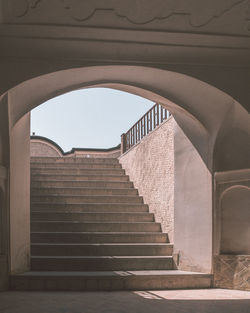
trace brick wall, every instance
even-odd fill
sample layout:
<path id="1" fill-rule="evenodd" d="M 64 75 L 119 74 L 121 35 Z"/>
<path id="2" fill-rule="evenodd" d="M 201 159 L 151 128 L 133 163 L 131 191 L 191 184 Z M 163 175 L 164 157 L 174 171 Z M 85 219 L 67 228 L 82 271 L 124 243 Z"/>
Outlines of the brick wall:
<path id="1" fill-rule="evenodd" d="M 58 157 L 62 156 L 62 155 L 59 150 L 58 150 L 53 146 L 50 144 L 46 142 L 43 142 L 39 140 L 31 140 L 30 145 L 30 153 L 31 157 L 37 157 L 35 156 L 44 157 Z"/>
<path id="2" fill-rule="evenodd" d="M 83 150 L 76 150 L 72 149 L 71 152 L 67 152 L 64 156 L 61 149 L 61 151 L 54 145 L 46 140 L 47 141 L 40 139 L 31 139 L 30 144 L 30 153 L 31 157 L 83 157 L 104 158 L 118 158 L 120 155 L 120 148 L 109 150 L 111 151 L 105 151 L 105 149 L 102 151 L 92 149 L 90 150 L 85 149 Z"/>
<path id="3" fill-rule="evenodd" d="M 134 182 L 135 187 L 139 190 L 139 194 L 144 197 L 144 202 L 149 205 L 150 212 L 155 214 L 156 221 L 161 223 L 163 231 L 168 233 L 171 242 L 173 242 L 174 195 L 174 148 L 173 127 L 175 122 L 172 117 L 163 123 L 139 143 L 124 154 L 119 158 L 120 162 L 132 181 Z"/>

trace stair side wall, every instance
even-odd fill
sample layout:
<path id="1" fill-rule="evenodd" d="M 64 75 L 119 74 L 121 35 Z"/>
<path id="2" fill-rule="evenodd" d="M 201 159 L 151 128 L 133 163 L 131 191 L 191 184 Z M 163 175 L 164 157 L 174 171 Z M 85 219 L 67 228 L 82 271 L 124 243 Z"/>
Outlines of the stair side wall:
<path id="1" fill-rule="evenodd" d="M 174 139 L 173 126 L 175 122 L 173 118 L 171 117 L 148 135 L 136 145 L 129 150 L 120 157 L 119 160 L 130 179 L 138 190 L 140 195 L 144 197 L 144 202 L 149 205 L 150 212 L 154 213 L 156 221 L 161 223 L 162 227 L 162 231 L 168 233 L 170 242 L 173 242 L 174 221 Z"/>

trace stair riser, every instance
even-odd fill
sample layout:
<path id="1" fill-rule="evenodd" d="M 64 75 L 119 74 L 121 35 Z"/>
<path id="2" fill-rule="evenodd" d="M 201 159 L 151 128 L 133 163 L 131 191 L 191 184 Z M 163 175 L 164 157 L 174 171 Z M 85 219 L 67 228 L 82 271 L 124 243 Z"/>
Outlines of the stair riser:
<path id="1" fill-rule="evenodd" d="M 137 232 L 157 232 L 161 231 L 160 224 L 154 223 L 96 223 L 70 223 L 52 222 L 46 223 L 48 222 L 31 222 L 31 231 L 34 232 Z"/>
<path id="2" fill-rule="evenodd" d="M 139 214 L 133 213 L 53 213 L 33 212 L 30 219 L 38 221 L 42 220 L 43 221 L 78 221 L 93 222 L 97 221 L 98 222 L 110 222 L 114 221 L 123 222 L 154 222 L 154 215 L 150 213 L 143 213 Z"/>
<path id="3" fill-rule="evenodd" d="M 110 233 L 102 234 L 83 234 L 75 233 L 77 234 L 71 233 L 31 233 L 31 242 L 34 243 L 167 243 L 169 242 L 167 234 L 160 233 L 156 234 L 137 234 L 133 233 L 129 234 L 108 234 Z"/>
<path id="4" fill-rule="evenodd" d="M 79 164 L 71 163 L 63 163 L 65 164 L 59 163 L 31 163 L 31 169 L 35 169 L 54 168 L 54 169 L 59 168 L 80 168 L 99 169 L 106 169 L 104 168 L 113 169 L 120 169 L 122 168 L 120 164 L 114 164 L 96 163 L 77 163 Z"/>
<path id="5" fill-rule="evenodd" d="M 132 182 L 118 182 L 98 181 L 36 181 L 32 180 L 32 188 L 49 188 L 58 187 L 62 188 L 71 187 L 76 187 L 101 188 L 115 188 L 113 189 L 120 188 L 133 188 L 133 186 Z"/>
<path id="6" fill-rule="evenodd" d="M 90 212 L 95 213 L 93 212 L 105 213 L 112 212 L 123 213 L 132 212 L 130 213 L 143 212 L 148 212 L 148 206 L 145 204 L 120 204 L 116 203 L 112 204 L 107 203 L 105 204 L 66 204 L 62 203 L 60 204 L 56 203 L 50 204 L 52 203 L 33 203 L 31 207 L 31 211 L 35 211 L 34 210 L 38 211 L 49 212 L 53 211 L 68 212 Z"/>
<path id="7" fill-rule="evenodd" d="M 91 174 L 100 175 L 106 175 L 104 174 L 113 175 L 124 175 L 125 171 L 121 169 L 94 169 L 84 168 L 86 169 L 80 168 L 35 168 L 30 170 L 32 175 L 47 174 L 57 174 L 64 175 L 62 174 L 75 175 L 93 175 Z"/>
<path id="8" fill-rule="evenodd" d="M 79 188 L 73 187 L 75 188 L 32 188 L 31 191 L 31 195 L 34 196 L 38 196 L 43 195 L 41 196 L 53 195 L 57 196 L 64 195 L 90 195 L 95 196 L 102 195 L 106 196 L 109 195 L 113 196 L 114 195 L 124 195 L 133 196 L 138 195 L 138 191 L 135 189 L 109 189 L 101 188 L 97 189 L 85 188 Z"/>
<path id="9" fill-rule="evenodd" d="M 55 277 L 32 277 L 32 280 L 28 277 L 18 277 L 16 276 L 11 278 L 11 290 L 27 291 L 31 290 L 42 291 L 109 291 L 132 290 L 148 290 L 181 289 L 210 288 L 212 279 L 208 276 L 200 277 L 193 276 L 189 277 L 178 275 L 164 276 L 166 275 L 148 276 L 136 276 L 133 275 L 129 276 L 120 276 L 109 278 L 98 277 L 94 278 L 86 277 Z"/>
<path id="10" fill-rule="evenodd" d="M 66 157 L 31 157 L 31 163 L 37 163 L 41 164 L 48 163 L 53 163 L 58 164 L 56 163 L 63 164 L 72 163 L 79 164 L 84 163 L 91 164 L 95 163 L 112 164 L 119 164 L 119 163 L 118 159 L 114 158 L 92 158 L 80 157 L 76 158 Z"/>
<path id="11" fill-rule="evenodd" d="M 118 182 L 122 181 L 124 182 L 128 182 L 130 178 L 126 175 L 110 175 L 106 174 L 104 175 L 100 174 L 98 175 L 94 174 L 84 175 L 77 175 L 63 174 L 65 175 L 59 174 L 35 174 L 31 176 L 31 181 L 43 181 L 43 182 L 47 181 L 56 180 L 69 181 L 69 182 L 73 180 L 76 182 L 81 181 L 91 181 Z"/>
<path id="12" fill-rule="evenodd" d="M 144 270 L 168 270 L 173 269 L 173 262 L 172 258 L 134 258 L 136 259 L 130 258 L 119 259 L 113 258 L 105 258 L 97 259 L 93 258 L 89 259 L 83 259 L 75 258 L 65 259 L 53 258 L 47 259 L 36 257 L 38 258 L 31 258 L 31 270 L 36 271 L 116 271 L 123 270 L 121 271 Z"/>
<path id="13" fill-rule="evenodd" d="M 135 203 L 135 204 L 139 203 L 143 203 L 143 201 L 142 197 L 136 196 L 129 196 L 131 197 L 123 196 L 75 196 L 61 195 L 60 197 L 54 196 L 50 195 L 52 196 L 33 196 L 31 197 L 31 201 L 32 203 L 36 202 L 40 202 L 61 203 Z"/>
<path id="14" fill-rule="evenodd" d="M 69 245 L 44 245 L 31 245 L 31 256 L 41 256 L 45 255 L 50 256 L 113 256 L 127 256 L 125 255 L 134 256 L 171 256 L 173 250 L 172 246 L 158 246 L 154 245 L 138 246 L 121 246 L 117 245 L 111 246 L 103 246 L 99 245 L 95 246 L 88 245 L 84 246 L 74 245 L 73 246 Z"/>

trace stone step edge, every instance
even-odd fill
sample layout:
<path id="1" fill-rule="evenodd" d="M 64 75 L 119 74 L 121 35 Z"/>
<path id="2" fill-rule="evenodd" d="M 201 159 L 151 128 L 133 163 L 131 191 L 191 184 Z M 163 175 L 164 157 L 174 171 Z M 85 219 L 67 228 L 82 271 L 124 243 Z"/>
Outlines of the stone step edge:
<path id="1" fill-rule="evenodd" d="M 125 256 L 114 256 L 116 255 L 108 256 L 94 256 L 96 255 L 90 256 L 57 256 L 45 255 L 39 256 L 35 255 L 37 256 L 31 256 L 30 258 L 32 262 L 32 259 L 40 259 L 47 260 L 49 259 L 68 260 L 72 259 L 77 260 L 90 260 L 94 259 L 103 260 L 120 260 L 129 259 L 127 260 L 136 259 L 140 259 L 140 260 L 144 259 L 148 260 L 149 259 L 153 259 L 155 260 L 160 259 L 173 260 L 173 256 L 153 256 L 155 255 L 149 256 L 129 256 L 131 255 Z"/>
<path id="2" fill-rule="evenodd" d="M 108 163 L 104 162 L 32 162 L 32 160 L 31 159 L 30 166 L 35 165 L 43 165 L 47 164 L 52 165 L 58 164 L 63 165 L 67 164 L 74 165 L 80 165 L 84 164 L 89 165 L 120 165 L 120 166 L 122 165 L 118 162 L 111 163 L 107 162 Z"/>
<path id="3" fill-rule="evenodd" d="M 51 156 L 31 156 L 30 159 L 33 160 L 41 160 L 39 159 L 46 160 L 86 160 L 84 159 L 90 160 L 94 159 L 95 160 L 114 160 L 118 162 L 119 161 L 118 158 L 106 157 L 69 157 Z"/>
<path id="4" fill-rule="evenodd" d="M 138 192 L 138 190 L 137 189 L 132 187 L 130 188 L 119 188 L 101 187 L 59 187 L 55 186 L 57 187 L 31 187 L 31 192 L 38 190 L 44 190 L 42 191 L 49 190 L 60 190 L 64 189 L 71 190 L 94 190 L 98 191 L 102 190 L 113 191 L 113 190 L 117 191 L 121 191 L 121 190 L 125 191 L 129 191 L 133 190 Z"/>
<path id="5" fill-rule="evenodd" d="M 32 201 L 31 204 L 36 205 L 38 204 L 47 205 L 55 206 L 53 205 L 71 206 L 81 206 L 79 205 L 86 206 L 96 206 L 94 205 L 101 206 L 108 206 L 106 205 L 113 206 L 133 206 L 131 207 L 140 206 L 147 206 L 148 208 L 148 205 L 143 203 L 99 203 L 101 202 L 94 203 L 90 202 L 92 203 L 85 202 L 81 203 L 58 203 L 48 202 Z"/>
<path id="6" fill-rule="evenodd" d="M 156 247 L 161 246 L 173 247 L 173 243 L 31 243 L 31 246 L 92 246 L 98 247 L 101 246 L 120 246 L 124 247 L 131 246 L 158 246 Z"/>
<path id="7" fill-rule="evenodd" d="M 57 179 L 53 180 L 54 179 L 48 180 L 44 180 L 32 179 L 32 182 L 37 183 L 37 182 L 48 183 L 58 183 L 56 182 L 65 183 L 74 182 L 85 183 L 106 183 L 123 184 L 133 184 L 132 182 L 128 181 L 112 181 L 106 180 L 108 181 L 102 180 L 61 180 Z M 124 176 L 122 175 L 115 175 L 115 177 L 120 176 Z M 43 188 L 50 188 L 48 187 L 40 187 Z M 83 175 L 86 176 L 92 176 L 90 175 Z M 94 176 L 100 176 L 98 175 L 91 175 Z M 39 187 L 33 187 L 36 188 L 41 188 Z M 59 188 L 63 188 L 65 187 L 61 187 Z M 69 176 L 71 176 L 70 174 Z M 81 174 L 80 176 L 82 176 Z M 54 186 L 53 188 L 55 188 Z"/>
<path id="8" fill-rule="evenodd" d="M 61 174 L 55 173 L 48 173 L 50 174 L 44 173 L 31 173 L 31 176 L 34 177 L 51 176 L 53 175 L 53 177 L 60 176 L 74 176 L 78 177 L 91 176 L 91 177 L 95 176 L 112 177 L 126 177 L 128 178 L 129 176 L 125 174 L 120 174 L 116 175 L 112 174 L 80 174 L 75 174 L 59 173 Z"/>
<path id="9" fill-rule="evenodd" d="M 145 221 L 141 222 L 132 222 L 120 221 L 122 222 L 116 221 L 99 221 L 101 222 L 95 221 L 74 221 L 56 220 L 51 221 L 43 220 L 32 220 L 33 223 L 50 224 L 54 223 L 73 224 L 99 224 L 97 225 L 105 224 L 105 225 L 109 224 L 113 224 L 117 225 L 120 224 L 124 224 L 128 225 L 133 224 L 139 225 L 144 224 L 148 225 L 151 224 L 161 225 L 161 223 L 157 222 L 150 221 L 148 222 Z"/>
<path id="10" fill-rule="evenodd" d="M 49 277 L 72 277 L 80 279 L 83 277 L 103 278 L 110 277 L 124 278 L 138 276 L 136 277 L 147 276 L 172 276 L 170 277 L 177 276 L 186 276 L 205 277 L 212 278 L 214 275 L 207 273 L 195 272 L 183 271 L 174 269 L 172 270 L 154 270 L 120 271 L 74 271 L 76 272 L 70 271 L 30 271 L 18 274 L 11 275 L 11 277 L 35 277 L 35 276 L 44 278 Z"/>
<path id="11" fill-rule="evenodd" d="M 32 209 L 31 214 L 43 214 L 47 215 L 54 214 L 66 214 L 73 215 L 71 214 L 88 215 L 95 215 L 99 214 L 108 215 L 115 215 L 113 214 L 122 215 L 139 215 L 143 216 L 145 215 L 149 215 L 153 216 L 155 214 L 151 212 L 118 212 L 114 211 L 106 212 L 97 212 L 99 211 L 91 212 L 76 212 L 68 211 L 70 212 L 60 211 L 48 211 L 50 212 L 44 211 L 39 211 L 33 210 Z"/>
<path id="12" fill-rule="evenodd" d="M 66 234 L 68 235 L 77 234 L 79 235 L 84 234 L 92 236 L 96 234 L 97 235 L 118 235 L 130 235 L 128 236 L 135 235 L 156 235 L 161 235 L 168 236 L 168 234 L 167 233 L 159 232 L 78 232 L 61 232 L 55 231 L 57 232 L 52 232 L 46 231 L 48 232 L 35 231 L 31 231 L 30 235 L 35 234 L 54 234 L 52 235 L 59 234 Z"/>
<path id="13" fill-rule="evenodd" d="M 49 194 L 47 195 L 33 195 L 30 197 L 58 197 L 59 195 L 59 198 L 64 197 L 96 197 L 114 197 L 118 198 L 120 197 L 133 198 L 139 198 L 143 199 L 143 197 L 138 195 L 90 195 L 79 195 L 61 194 L 58 195 L 54 194 Z M 126 202 L 123 203 L 126 204 Z"/>
<path id="14" fill-rule="evenodd" d="M 12 276 L 10 276 L 10 286 L 11 290 L 50 291 L 101 291 L 146 290 L 177 289 L 191 288 L 195 289 L 199 288 L 211 288 L 213 275 L 200 273 L 192 273 L 175 270 L 150 270 L 146 271 L 123 271 L 75 272 L 36 271 Z"/>
<path id="15" fill-rule="evenodd" d="M 122 168 L 91 168 L 85 167 L 87 168 L 81 167 L 77 167 L 78 166 L 74 167 L 41 167 L 37 167 L 31 168 L 31 170 L 32 172 L 38 170 L 52 170 L 50 169 L 57 170 L 86 170 L 94 172 L 95 171 L 113 171 L 117 172 L 121 171 L 125 173 L 125 170 Z"/>

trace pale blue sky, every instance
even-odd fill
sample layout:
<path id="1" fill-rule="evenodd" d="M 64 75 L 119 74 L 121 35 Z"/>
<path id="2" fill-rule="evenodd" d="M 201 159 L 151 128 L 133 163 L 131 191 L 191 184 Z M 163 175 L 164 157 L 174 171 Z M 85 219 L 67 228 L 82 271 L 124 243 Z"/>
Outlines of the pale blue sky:
<path id="1" fill-rule="evenodd" d="M 116 90 L 105 88 L 93 88 L 74 91 L 52 99 L 46 102 L 33 110 L 31 114 L 31 133 L 35 132 L 36 135 L 48 137 L 60 145 L 65 152 L 70 150 L 74 147 L 87 148 L 109 148 L 119 144 L 121 134 L 126 131 L 148 110 L 155 104 L 146 99 L 127 93 Z"/>

